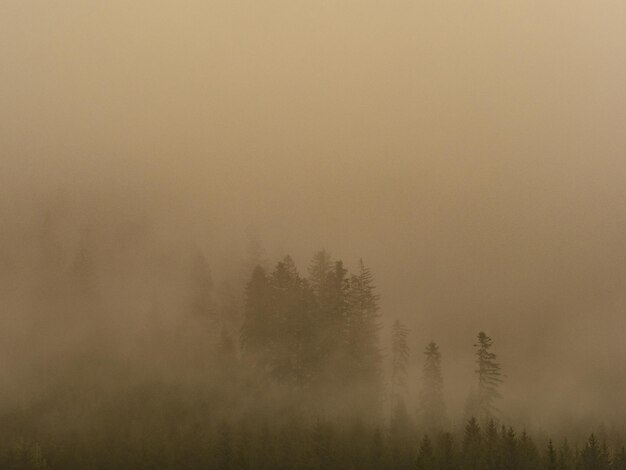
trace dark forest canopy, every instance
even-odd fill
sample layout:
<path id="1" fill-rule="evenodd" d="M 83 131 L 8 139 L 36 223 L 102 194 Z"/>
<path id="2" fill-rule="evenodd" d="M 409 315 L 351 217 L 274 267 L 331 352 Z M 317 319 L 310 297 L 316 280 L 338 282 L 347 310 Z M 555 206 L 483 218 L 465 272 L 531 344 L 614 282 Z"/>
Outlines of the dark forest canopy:
<path id="1" fill-rule="evenodd" d="M 24 326 L 35 347 L 26 351 L 12 385 L 22 392 L 18 401 L 5 400 L 0 415 L 0 463 L 3 468 L 27 469 L 140 468 L 524 468 L 610 468 L 625 468 L 620 427 L 576 428 L 551 436 L 539 430 L 531 436 L 498 407 L 506 398 L 499 389 L 505 378 L 493 347 L 496 341 L 482 331 L 475 337 L 473 383 L 466 383 L 464 412 L 451 414 L 446 404 L 445 381 L 446 353 L 434 340 L 425 345 L 415 344 L 412 330 L 396 319 L 389 333 L 382 326 L 390 321 L 375 286 L 375 275 L 361 259 L 352 271 L 324 250 L 314 253 L 303 275 L 289 255 L 272 264 L 254 234 L 239 276 L 226 283 L 212 272 L 210 259 L 199 250 L 146 250 L 141 244 L 149 232 L 140 227 L 127 228 L 105 246 L 89 229 L 79 233 L 73 245 L 62 239 L 58 215 L 49 212 L 30 241 L 33 247 L 31 258 L 22 260 L 19 253 L 10 254 L 2 272 L 7 280 L 28 265 L 37 273 L 24 288 L 31 300 L 31 320 Z M 129 303 L 144 314 L 124 317 L 115 311 Z M 124 283 L 111 282 L 116 268 Z M 421 375 L 410 366 L 411 360 L 421 365 Z M 469 336 L 467 356 L 473 355 Z M 419 381 L 419 391 L 409 385 Z"/>

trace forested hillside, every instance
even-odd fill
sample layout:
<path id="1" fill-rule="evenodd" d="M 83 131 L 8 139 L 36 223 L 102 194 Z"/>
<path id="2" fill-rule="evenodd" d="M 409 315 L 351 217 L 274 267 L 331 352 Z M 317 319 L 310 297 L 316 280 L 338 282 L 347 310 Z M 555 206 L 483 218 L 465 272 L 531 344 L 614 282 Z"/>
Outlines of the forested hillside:
<path id="1" fill-rule="evenodd" d="M 499 363 L 492 338 L 482 331 L 467 340 L 467 356 L 474 356 L 473 382 L 466 384 L 464 412 L 451 414 L 446 404 L 445 353 L 435 341 L 416 345 L 411 329 L 385 312 L 372 270 L 360 259 L 352 272 L 326 250 L 315 252 L 302 273 L 289 256 L 271 264 L 253 237 L 240 277 L 222 285 L 214 279 L 208 259 L 201 252 L 175 248 L 149 247 L 147 232 L 135 226 L 111 237 L 83 232 L 70 244 L 57 237 L 62 230 L 53 214 L 46 215 L 30 239 L 31 250 L 7 252 L 3 272 L 6 285 L 13 285 L 31 298 L 22 332 L 34 340 L 28 348 L 22 344 L 20 369 L 10 377 L 0 418 L 0 466 L 9 469 L 213 468 L 218 469 L 292 468 L 461 469 L 626 469 L 626 457 L 619 428 L 572 429 L 562 435 L 528 434 L 499 409 L 506 400 L 500 389 L 510 371 Z M 411 361 L 420 365 L 420 377 L 412 377 Z M 420 384 L 418 392 L 407 385 L 412 381 Z"/>

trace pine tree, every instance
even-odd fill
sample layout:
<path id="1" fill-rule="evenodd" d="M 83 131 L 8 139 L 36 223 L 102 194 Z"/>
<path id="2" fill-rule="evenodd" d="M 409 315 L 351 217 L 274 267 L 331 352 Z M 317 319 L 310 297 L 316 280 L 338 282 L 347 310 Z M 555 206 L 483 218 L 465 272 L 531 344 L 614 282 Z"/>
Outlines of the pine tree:
<path id="1" fill-rule="evenodd" d="M 615 470 L 626 470 L 626 450 L 625 446 L 622 445 L 620 449 L 615 455 L 612 464 L 612 469 Z"/>
<path id="2" fill-rule="evenodd" d="M 608 470 L 610 467 L 610 459 L 608 450 L 605 441 L 601 445 L 593 433 L 592 433 L 586 443 L 580 455 L 579 461 L 581 470 Z"/>
<path id="3" fill-rule="evenodd" d="M 321 470 L 333 467 L 336 457 L 333 446 L 333 431 L 330 424 L 322 423 L 318 421 L 314 427 L 311 437 L 312 451 L 312 468 Z"/>
<path id="4" fill-rule="evenodd" d="M 267 275 L 262 267 L 257 266 L 254 270 L 246 288 L 244 319 L 241 331 L 241 340 L 242 348 L 253 361 L 264 371 L 269 371 L 275 339 L 276 318 L 273 309 L 273 290 Z"/>
<path id="5" fill-rule="evenodd" d="M 316 358 L 319 364 L 317 369 L 324 375 L 320 375 L 320 383 L 324 383 L 339 390 L 349 384 L 351 380 L 347 376 L 349 369 L 349 356 L 346 338 L 349 310 L 349 280 L 347 276 L 347 271 L 341 261 L 337 261 L 327 274 L 316 295 L 313 317 L 313 321 L 315 336 Z"/>
<path id="6" fill-rule="evenodd" d="M 544 466 L 545 470 L 557 470 L 557 453 L 552 441 L 552 439 L 549 439 L 546 448 L 544 455 Z"/>
<path id="7" fill-rule="evenodd" d="M 233 445 L 230 427 L 227 423 L 222 423 L 217 430 L 217 434 L 215 442 L 214 455 L 215 469 L 226 470 L 233 468 Z"/>
<path id="8" fill-rule="evenodd" d="M 227 383 L 232 384 L 237 374 L 237 349 L 235 343 L 227 329 L 224 326 L 221 330 L 220 337 L 217 344 L 216 353 L 217 365 L 220 373 L 219 378 L 222 383 L 226 382 Z"/>
<path id="9" fill-rule="evenodd" d="M 503 469 L 509 469 L 513 470 L 518 468 L 518 444 L 516 434 L 512 427 L 507 428 L 502 426 L 500 435 L 501 445 L 501 459 Z"/>
<path id="10" fill-rule="evenodd" d="M 310 296 L 307 283 L 299 275 L 291 257 L 287 256 L 279 262 L 270 277 L 270 283 L 273 289 L 272 308 L 275 316 L 274 329 L 274 349 L 272 353 L 272 376 L 280 381 L 287 382 L 299 387 L 308 382 L 311 376 L 310 353 L 313 322 L 311 314 Z"/>
<path id="11" fill-rule="evenodd" d="M 495 400 L 502 397 L 497 388 L 503 382 L 500 363 L 496 362 L 496 354 L 490 351 L 494 341 L 482 331 L 477 336 L 478 342 L 473 346 L 477 349 L 476 354 L 477 357 L 476 362 L 478 367 L 475 371 L 478 377 L 478 388 L 476 397 L 479 416 L 482 420 L 487 421 L 492 418 L 498 411 L 494 404 Z"/>
<path id="12" fill-rule="evenodd" d="M 418 470 L 430 470 L 435 468 L 435 461 L 433 448 L 428 434 L 425 434 L 421 442 L 420 446 L 418 450 L 416 466 L 415 468 Z"/>
<path id="13" fill-rule="evenodd" d="M 257 266 L 261 266 L 265 271 L 269 268 L 265 250 L 261 244 L 260 237 L 256 228 L 251 224 L 246 228 L 247 246 L 246 258 L 244 264 L 244 269 L 246 273 L 252 272 Z"/>
<path id="14" fill-rule="evenodd" d="M 382 432 L 380 428 L 376 427 L 372 435 L 370 448 L 368 453 L 370 464 L 369 468 L 375 469 L 386 468 L 387 452 L 386 445 L 384 437 Z"/>
<path id="15" fill-rule="evenodd" d="M 540 455 L 534 442 L 530 436 L 523 430 L 519 438 L 518 449 L 519 462 L 521 462 L 525 468 L 529 470 L 538 469 L 540 465 Z"/>
<path id="16" fill-rule="evenodd" d="M 353 391 L 354 404 L 362 413 L 369 410 L 368 414 L 377 415 L 381 404 L 380 399 L 382 392 L 382 355 L 380 347 L 379 334 L 380 333 L 378 297 L 375 293 L 372 274 L 360 260 L 358 274 L 351 276 L 347 295 L 348 307 L 345 329 L 345 343 L 347 350 L 347 376 L 352 383 L 348 385 Z"/>
<path id="17" fill-rule="evenodd" d="M 308 280 L 314 292 L 318 294 L 325 283 L 328 275 L 333 268 L 333 264 L 331 260 L 331 255 L 325 250 L 320 250 L 314 254 L 308 269 Z"/>
<path id="18" fill-rule="evenodd" d="M 575 461 L 576 459 L 574 453 L 567 440 L 565 439 L 559 448 L 558 455 L 557 466 L 558 470 L 573 470 L 575 465 Z"/>
<path id="19" fill-rule="evenodd" d="M 462 448 L 461 468 L 464 470 L 477 470 L 482 468 L 482 437 L 480 427 L 476 418 L 472 417 L 466 424 Z"/>
<path id="20" fill-rule="evenodd" d="M 437 468 L 440 470 L 455 470 L 458 468 L 457 457 L 455 453 L 454 442 L 453 436 L 448 432 L 444 432 L 439 435 L 436 448 L 436 458 Z"/>
<path id="21" fill-rule="evenodd" d="M 501 449 L 499 436 L 497 427 L 494 420 L 490 419 L 487 423 L 484 435 L 484 445 L 483 445 L 485 469 L 490 470 L 498 470 L 502 468 L 501 454 L 500 451 Z"/>
<path id="22" fill-rule="evenodd" d="M 430 342 L 424 353 L 426 357 L 423 369 L 423 385 L 420 394 L 420 425 L 430 430 L 439 430 L 446 424 L 445 411 L 445 406 L 443 394 L 443 378 L 441 370 L 441 355 L 439 348 L 435 342 Z"/>
<path id="23" fill-rule="evenodd" d="M 392 364 L 391 389 L 392 402 L 397 402 L 399 398 L 406 391 L 408 370 L 408 363 L 410 350 L 408 344 L 408 335 L 409 331 L 407 327 L 397 320 L 393 323 L 392 332 L 392 345 L 391 349 L 392 355 Z"/>
<path id="24" fill-rule="evenodd" d="M 213 282 L 209 266 L 205 256 L 200 253 L 193 259 L 189 277 L 189 309 L 191 314 L 200 318 L 210 319 L 214 319 L 213 290 Z"/>

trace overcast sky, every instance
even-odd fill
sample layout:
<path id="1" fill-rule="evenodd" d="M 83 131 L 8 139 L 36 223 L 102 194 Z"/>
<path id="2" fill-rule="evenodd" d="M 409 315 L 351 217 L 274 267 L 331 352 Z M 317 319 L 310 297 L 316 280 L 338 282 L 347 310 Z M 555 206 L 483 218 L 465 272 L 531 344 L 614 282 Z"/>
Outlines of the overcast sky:
<path id="1" fill-rule="evenodd" d="M 444 357 L 460 368 L 471 362 L 472 337 L 479 328 L 491 333 L 509 376 L 509 396 L 525 395 L 513 386 L 538 380 L 585 403 L 611 403 L 626 392 L 626 345 L 626 96 L 626 3 L 622 1 L 433 1 L 155 0 L 61 1 L 4 0 L 0 2 L 0 194 L 4 225 L 19 222 L 26 209 L 61 187 L 73 198 L 102 198 L 103 204 L 133 205 L 175 226 L 176 236 L 200 238 L 218 268 L 226 263 L 218 257 L 241 250 L 247 225 L 255 225 L 271 257 L 290 252 L 303 271 L 312 252 L 323 246 L 352 266 L 362 256 L 376 275 L 386 319 L 401 318 L 413 329 L 416 352 L 431 338 L 441 341 Z"/>

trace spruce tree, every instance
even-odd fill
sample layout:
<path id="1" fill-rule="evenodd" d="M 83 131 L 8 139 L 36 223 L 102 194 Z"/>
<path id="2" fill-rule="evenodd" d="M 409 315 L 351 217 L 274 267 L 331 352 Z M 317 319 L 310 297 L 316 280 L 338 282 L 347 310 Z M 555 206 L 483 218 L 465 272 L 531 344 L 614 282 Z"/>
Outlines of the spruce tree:
<path id="1" fill-rule="evenodd" d="M 550 440 L 549 438 L 544 455 L 544 466 L 545 470 L 557 470 L 557 453 L 555 449 L 551 438 Z"/>
<path id="2" fill-rule="evenodd" d="M 538 469 L 540 465 L 540 454 L 532 438 L 528 435 L 526 431 L 522 431 L 518 443 L 518 452 L 519 462 L 528 470 Z"/>
<path id="3" fill-rule="evenodd" d="M 323 374 L 320 378 L 322 383 L 336 387 L 343 387 L 351 381 L 347 376 L 349 360 L 348 348 L 346 339 L 349 309 L 349 280 L 347 276 L 347 271 L 341 261 L 337 261 L 327 274 L 316 295 L 313 317 L 314 318 L 315 340 L 319 369 Z"/>
<path id="4" fill-rule="evenodd" d="M 410 350 L 408 344 L 408 335 L 409 331 L 407 327 L 397 320 L 393 323 L 392 332 L 392 345 L 391 349 L 392 355 L 392 359 L 391 394 L 393 402 L 397 402 L 402 395 L 406 391 L 408 371 L 408 363 Z"/>
<path id="5" fill-rule="evenodd" d="M 502 467 L 505 469 L 516 469 L 518 466 L 518 444 L 516 434 L 512 427 L 507 428 L 502 426 L 500 435 L 501 445 L 501 457 Z"/>
<path id="6" fill-rule="evenodd" d="M 453 436 L 448 432 L 444 432 L 439 435 L 437 442 L 435 456 L 436 454 L 436 462 L 438 470 L 456 470 L 458 467 L 457 457 L 455 453 L 454 442 Z"/>
<path id="7" fill-rule="evenodd" d="M 215 440 L 214 455 L 214 468 L 222 470 L 227 470 L 233 467 L 234 460 L 232 435 L 231 433 L 230 426 L 226 423 L 221 423 L 217 431 L 217 435 Z"/>
<path id="8" fill-rule="evenodd" d="M 314 254 L 308 269 L 308 279 L 313 291 L 317 294 L 319 294 L 320 290 L 325 283 L 328 275 L 333 267 L 330 253 L 325 250 L 320 250 Z"/>
<path id="9" fill-rule="evenodd" d="M 272 353 L 276 339 L 277 320 L 273 309 L 273 290 L 266 272 L 261 266 L 257 266 L 254 270 L 246 288 L 244 315 L 244 320 L 241 329 L 241 344 L 244 352 L 262 371 L 269 372 L 271 367 Z"/>
<path id="10" fill-rule="evenodd" d="M 569 470 L 574 468 L 576 459 L 575 454 L 568 442 L 566 438 L 559 447 L 557 464 L 558 470 Z"/>
<path id="11" fill-rule="evenodd" d="M 429 430 L 439 430 L 443 428 L 446 423 L 445 406 L 443 394 L 443 378 L 441 368 L 441 355 L 439 348 L 435 342 L 430 342 L 427 347 L 424 353 L 426 357 L 423 369 L 422 382 L 422 389 L 419 396 L 420 402 L 419 416 L 420 420 L 419 424 Z"/>
<path id="12" fill-rule="evenodd" d="M 612 469 L 615 470 L 626 470 L 626 450 L 625 446 L 622 445 L 619 450 L 615 455 L 612 464 Z"/>
<path id="13" fill-rule="evenodd" d="M 370 414 L 376 415 L 381 405 L 382 386 L 382 355 L 380 347 L 379 334 L 380 327 L 378 297 L 375 293 L 372 273 L 360 260 L 358 273 L 351 276 L 347 295 L 348 301 L 348 306 L 345 330 L 345 343 L 347 350 L 347 378 L 351 381 L 349 385 L 353 392 L 354 405 L 360 409 L 361 414 L 368 410 Z"/>
<path id="14" fill-rule="evenodd" d="M 474 346 L 476 349 L 476 362 L 478 367 L 475 372 L 478 378 L 478 386 L 476 400 L 477 412 L 481 420 L 486 421 L 492 418 L 498 413 L 498 409 L 494 405 L 495 400 L 502 397 L 498 390 L 498 386 L 503 382 L 502 377 L 500 364 L 496 361 L 496 354 L 490 351 L 494 341 L 482 331 L 477 336 L 478 341 Z"/>
<path id="15" fill-rule="evenodd" d="M 610 467 L 610 457 L 605 441 L 601 445 L 593 433 L 592 433 L 588 439 L 579 457 L 579 465 L 582 470 L 608 470 Z"/>
<path id="16" fill-rule="evenodd" d="M 428 434 L 425 434 L 420 444 L 418 451 L 416 464 L 415 468 L 418 470 L 434 470 L 436 465 L 435 460 L 434 453 L 430 438 Z"/>
<path id="17" fill-rule="evenodd" d="M 461 469 L 466 470 L 478 470 L 483 468 L 482 455 L 482 437 L 480 427 L 476 418 L 472 417 L 466 424 L 462 448 L 461 465 Z"/>
<path id="18" fill-rule="evenodd" d="M 192 315 L 202 318 L 213 320 L 215 315 L 213 300 L 213 282 L 208 262 L 204 254 L 198 253 L 192 261 L 189 277 L 189 309 Z"/>
<path id="19" fill-rule="evenodd" d="M 272 334 L 274 338 L 272 356 L 272 376 L 278 380 L 300 387 L 309 381 L 311 377 L 311 366 L 310 362 L 313 320 L 311 313 L 311 298 L 306 281 L 301 278 L 291 257 L 287 256 L 279 262 L 270 277 L 269 282 L 273 289 L 272 306 L 274 317 L 274 330 Z"/>
<path id="20" fill-rule="evenodd" d="M 497 427 L 494 420 L 490 419 L 487 423 L 484 435 L 484 443 L 483 447 L 484 455 L 484 466 L 486 470 L 498 470 L 502 468 L 501 453 L 500 438 Z"/>

